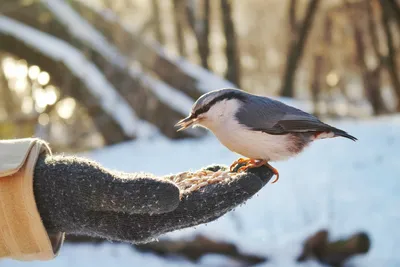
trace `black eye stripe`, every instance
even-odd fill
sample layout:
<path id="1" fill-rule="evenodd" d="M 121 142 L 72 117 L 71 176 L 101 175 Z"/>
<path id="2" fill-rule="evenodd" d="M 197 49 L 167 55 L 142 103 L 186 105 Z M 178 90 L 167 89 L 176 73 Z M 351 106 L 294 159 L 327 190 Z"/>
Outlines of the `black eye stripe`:
<path id="1" fill-rule="evenodd" d="M 193 115 L 196 117 L 201 114 L 207 112 L 211 107 L 212 106 L 218 102 L 219 102 L 223 100 L 237 99 L 243 101 L 245 100 L 245 96 L 243 95 L 239 92 L 229 92 L 215 98 L 206 105 L 195 111 Z"/>

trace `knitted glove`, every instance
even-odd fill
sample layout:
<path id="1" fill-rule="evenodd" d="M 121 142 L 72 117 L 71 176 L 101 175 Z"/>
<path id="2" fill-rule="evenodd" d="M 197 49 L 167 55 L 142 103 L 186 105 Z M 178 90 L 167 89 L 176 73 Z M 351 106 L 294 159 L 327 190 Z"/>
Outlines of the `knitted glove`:
<path id="1" fill-rule="evenodd" d="M 125 241 L 134 243 L 147 242 L 164 233 L 213 221 L 247 200 L 262 188 L 273 176 L 272 172 L 266 167 L 262 167 L 240 174 L 236 178 L 214 184 L 210 184 L 194 190 L 186 190 L 170 180 L 143 173 L 125 173 L 107 170 L 94 162 L 83 158 L 60 156 L 41 156 L 36 165 L 34 175 L 34 192 L 39 212 L 46 228 L 50 233 L 57 232 L 65 232 L 66 234 L 98 237 L 116 241 Z M 215 171 L 224 167 L 215 166 L 208 170 Z"/>

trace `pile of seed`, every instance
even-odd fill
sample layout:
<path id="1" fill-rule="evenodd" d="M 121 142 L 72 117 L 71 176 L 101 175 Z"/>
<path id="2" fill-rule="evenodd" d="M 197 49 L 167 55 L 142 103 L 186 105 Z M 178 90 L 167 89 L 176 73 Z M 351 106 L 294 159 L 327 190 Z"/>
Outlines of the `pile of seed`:
<path id="1" fill-rule="evenodd" d="M 175 175 L 164 177 L 170 180 L 177 184 L 182 191 L 195 191 L 207 185 L 221 182 L 231 180 L 237 177 L 238 173 L 234 172 L 230 172 L 226 170 L 211 171 L 209 170 L 202 170 L 195 172 L 185 172 Z"/>

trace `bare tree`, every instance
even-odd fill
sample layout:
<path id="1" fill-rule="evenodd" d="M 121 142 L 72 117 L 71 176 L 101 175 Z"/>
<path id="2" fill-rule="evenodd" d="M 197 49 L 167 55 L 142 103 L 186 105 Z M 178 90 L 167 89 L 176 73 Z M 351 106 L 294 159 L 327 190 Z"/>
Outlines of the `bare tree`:
<path id="1" fill-rule="evenodd" d="M 390 5 L 393 16 L 393 17 L 396 21 L 399 30 L 400 32 L 400 4 L 395 0 L 387 0 L 388 3 L 386 4 Z"/>
<path id="2" fill-rule="evenodd" d="M 165 39 L 162 32 L 161 25 L 160 8 L 158 0 L 151 0 L 152 11 L 154 19 L 154 32 L 156 40 L 161 44 L 163 44 L 165 43 Z"/>
<path id="3" fill-rule="evenodd" d="M 227 60 L 227 70 L 225 76 L 228 80 L 240 87 L 241 70 L 241 65 L 239 55 L 239 50 L 236 32 L 233 19 L 232 0 L 221 0 L 221 9 L 223 20 L 224 32 L 226 43 L 225 51 Z"/>
<path id="4" fill-rule="evenodd" d="M 198 7 L 193 5 L 197 2 L 192 3 L 192 5 L 187 2 L 186 7 L 187 20 L 194 35 L 196 39 L 199 55 L 201 62 L 202 67 L 209 69 L 208 56 L 209 58 L 210 48 L 209 38 L 210 30 L 210 11 L 211 7 L 210 4 L 210 0 L 201 1 L 203 12 L 202 16 L 198 19 L 196 15 L 196 11 Z"/>
<path id="5" fill-rule="evenodd" d="M 185 10 L 184 6 L 185 6 L 184 0 L 172 0 L 172 2 L 174 13 L 175 27 L 176 41 L 179 53 L 182 56 L 186 56 L 185 48 L 184 33 L 184 14 Z"/>
<path id="6" fill-rule="evenodd" d="M 390 27 L 389 22 L 391 17 L 390 12 L 391 14 L 391 5 L 389 4 L 390 0 L 381 0 L 379 1 L 381 8 L 381 19 L 384 31 L 386 38 L 386 44 L 388 49 L 388 53 L 385 59 L 385 64 L 387 68 L 390 79 L 394 90 L 398 98 L 397 111 L 400 111 L 400 82 L 399 71 L 398 66 L 396 60 L 396 52 L 394 46 L 394 41 L 393 34 Z"/>
<path id="7" fill-rule="evenodd" d="M 356 61 L 361 77 L 365 95 L 371 106 L 375 115 L 383 114 L 388 112 L 387 108 L 383 100 L 381 93 L 381 82 L 382 56 L 379 50 L 379 41 L 377 37 L 377 31 L 372 9 L 371 2 L 369 1 L 357 2 L 352 4 L 347 1 L 345 2 L 347 9 L 349 19 L 353 27 L 353 36 L 355 44 L 356 57 Z M 366 59 L 368 55 L 366 39 L 367 35 L 370 37 L 372 49 L 378 62 L 376 66 L 370 67 L 366 64 Z M 368 27 L 368 35 L 363 29 L 362 25 L 365 25 L 366 23 Z"/>
<path id="8" fill-rule="evenodd" d="M 282 86 L 280 90 L 280 95 L 288 97 L 294 97 L 294 90 L 293 85 L 295 77 L 296 71 L 301 60 L 308 36 L 311 30 L 315 15 L 319 5 L 320 0 L 310 0 L 307 6 L 304 18 L 300 24 L 295 16 L 296 0 L 291 0 L 289 7 L 289 23 L 291 26 L 291 30 L 295 29 L 294 37 L 291 40 L 289 46 L 286 64 L 282 81 Z"/>

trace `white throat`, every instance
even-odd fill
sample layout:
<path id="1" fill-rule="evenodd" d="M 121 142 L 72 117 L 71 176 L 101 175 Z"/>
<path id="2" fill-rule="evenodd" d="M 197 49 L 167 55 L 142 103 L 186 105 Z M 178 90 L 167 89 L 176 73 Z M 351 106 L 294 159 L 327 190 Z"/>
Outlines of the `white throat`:
<path id="1" fill-rule="evenodd" d="M 223 100 L 213 105 L 203 116 L 204 119 L 201 120 L 199 124 L 210 130 L 215 133 L 217 131 L 225 128 L 230 124 L 237 121 L 235 115 L 241 107 L 242 105 L 241 101 L 236 99 L 231 99 L 227 100 Z"/>

